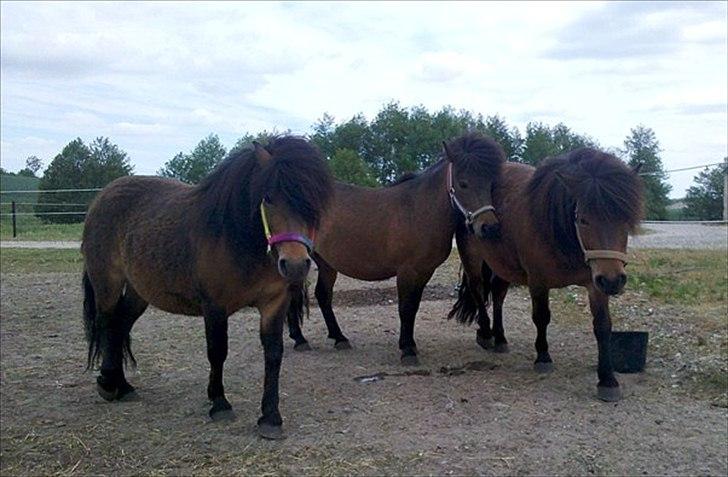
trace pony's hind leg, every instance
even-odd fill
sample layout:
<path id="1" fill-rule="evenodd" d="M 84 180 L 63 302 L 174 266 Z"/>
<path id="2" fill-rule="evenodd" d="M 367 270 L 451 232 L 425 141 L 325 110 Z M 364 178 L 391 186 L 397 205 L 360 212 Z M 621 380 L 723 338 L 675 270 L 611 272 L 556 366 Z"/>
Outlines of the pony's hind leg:
<path id="1" fill-rule="evenodd" d="M 508 344 L 504 334 L 503 319 L 503 305 L 510 283 L 502 279 L 494 274 L 491 283 L 491 293 L 493 301 L 493 331 L 495 343 L 493 351 L 497 353 L 506 353 L 509 351 Z"/>
<path id="2" fill-rule="evenodd" d="M 470 278 L 471 282 L 470 289 L 477 306 L 478 312 L 477 316 L 478 328 L 476 335 L 476 342 L 484 349 L 492 349 L 494 346 L 493 332 L 488 314 L 487 307 L 489 297 L 491 293 L 491 277 L 494 276 L 491 270 L 484 261 L 481 260 L 480 273 L 471 273 Z"/>
<path id="3" fill-rule="evenodd" d="M 315 290 L 315 295 L 323 316 L 328 332 L 328 338 L 335 340 L 334 348 L 341 350 L 352 349 L 348 339 L 342 332 L 339 326 L 332 308 L 333 292 L 334 285 L 337 277 L 337 272 L 317 255 L 316 260 L 318 267 L 318 277 Z"/>
<path id="4" fill-rule="evenodd" d="M 203 309 L 208 359 L 210 363 L 209 383 L 207 389 L 208 398 L 213 403 L 208 415 L 215 421 L 226 420 L 233 420 L 235 416 L 231 405 L 225 396 L 223 382 L 223 367 L 228 353 L 228 317 L 225 311 L 213 305 L 209 304 Z"/>
<path id="5" fill-rule="evenodd" d="M 537 337 L 535 342 L 535 346 L 537 353 L 537 357 L 534 364 L 534 369 L 540 373 L 547 373 L 553 371 L 553 363 L 548 351 L 547 332 L 547 328 L 550 322 L 549 295 L 549 289 L 541 287 L 530 287 L 530 291 L 532 302 L 532 319 L 537 329 Z"/>
<path id="6" fill-rule="evenodd" d="M 85 274 L 84 285 L 86 295 L 85 314 L 90 347 L 89 358 L 89 365 L 92 365 L 96 354 L 100 353 L 102 358 L 100 374 L 97 378 L 97 389 L 101 397 L 109 401 L 127 399 L 134 395 L 134 388 L 127 381 L 124 374 L 124 362 L 127 358 L 133 364 L 135 363 L 130 346 L 130 331 L 135 321 L 144 311 L 147 305 L 130 286 L 124 294 L 124 278 L 107 275 L 104 279 L 94 279 Z M 93 301 L 95 306 L 92 312 L 89 301 Z"/>
<path id="7" fill-rule="evenodd" d="M 287 314 L 287 319 L 290 338 L 294 340 L 294 351 L 308 351 L 312 349 L 303 334 L 301 328 L 304 311 L 304 307 L 307 306 L 304 302 L 306 299 L 304 290 L 297 286 L 291 286 L 292 299 L 292 303 Z"/>

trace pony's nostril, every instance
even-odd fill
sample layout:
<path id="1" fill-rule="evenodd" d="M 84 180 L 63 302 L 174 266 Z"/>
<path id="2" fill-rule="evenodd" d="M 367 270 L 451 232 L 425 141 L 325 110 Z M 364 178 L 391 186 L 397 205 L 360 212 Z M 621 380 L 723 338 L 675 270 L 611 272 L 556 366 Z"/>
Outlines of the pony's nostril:
<path id="1" fill-rule="evenodd" d="M 499 237 L 500 231 L 500 223 L 495 223 L 493 224 L 483 224 L 481 227 L 481 233 L 482 237 L 490 239 L 494 239 Z"/>
<path id="2" fill-rule="evenodd" d="M 309 270 L 311 266 L 312 262 L 313 261 L 309 258 L 308 257 L 305 261 L 305 266 L 307 270 Z"/>
<path id="3" fill-rule="evenodd" d="M 623 273 L 620 273 L 618 277 L 618 282 L 619 288 L 621 288 L 626 284 L 627 280 L 627 275 Z"/>
<path id="4" fill-rule="evenodd" d="M 287 260 L 282 258 L 283 259 L 279 259 L 278 263 L 279 271 L 283 274 L 285 275 L 287 272 L 287 266 L 288 268 Z"/>
<path id="5" fill-rule="evenodd" d="M 608 286 L 607 279 L 602 275 L 598 275 L 595 279 L 596 283 L 602 290 L 606 290 L 607 286 Z"/>

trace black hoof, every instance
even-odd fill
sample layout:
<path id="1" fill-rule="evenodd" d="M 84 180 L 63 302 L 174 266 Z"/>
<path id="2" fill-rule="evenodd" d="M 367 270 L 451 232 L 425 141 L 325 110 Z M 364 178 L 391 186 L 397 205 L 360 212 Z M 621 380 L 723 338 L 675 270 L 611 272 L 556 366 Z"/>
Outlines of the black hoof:
<path id="1" fill-rule="evenodd" d="M 481 346 L 482 348 L 487 350 L 493 348 L 494 344 L 494 339 L 493 337 L 487 338 L 485 338 L 477 334 L 476 335 L 476 340 L 477 344 Z"/>
<path id="2" fill-rule="evenodd" d="M 401 358 L 401 364 L 405 366 L 415 366 L 419 365 L 419 361 L 417 355 L 407 354 L 409 355 L 403 355 Z"/>
<path id="3" fill-rule="evenodd" d="M 99 383 L 97 383 L 97 391 L 100 396 L 105 400 L 110 402 L 116 400 L 119 392 L 118 388 L 114 388 L 110 390 L 105 388 Z"/>
<path id="4" fill-rule="evenodd" d="M 210 411 L 210 417 L 213 422 L 234 422 L 237 418 L 235 412 L 231 409 L 228 410 L 223 410 L 215 412 Z"/>
<path id="5" fill-rule="evenodd" d="M 338 350 L 348 350 L 352 349 L 352 347 L 349 341 L 345 339 L 343 340 L 338 341 L 334 344 L 334 348 Z"/>
<path id="6" fill-rule="evenodd" d="M 119 392 L 116 399 L 121 402 L 135 402 L 140 400 L 139 396 L 135 389 L 132 389 L 123 393 Z"/>
<path id="7" fill-rule="evenodd" d="M 307 351 L 311 351 L 312 349 L 310 345 L 307 341 L 303 341 L 305 342 L 295 344 L 293 348 L 296 351 L 301 351 L 299 352 Z"/>
<path id="8" fill-rule="evenodd" d="M 535 362 L 534 365 L 534 369 L 537 373 L 541 374 L 545 374 L 550 373 L 554 370 L 554 366 L 552 362 Z"/>
<path id="9" fill-rule="evenodd" d="M 270 440 L 278 440 L 285 439 L 285 435 L 284 435 L 282 430 L 282 426 L 279 425 L 277 426 L 265 423 L 258 423 L 258 435 L 262 438 Z"/>
<path id="10" fill-rule="evenodd" d="M 218 397 L 213 400 L 213 404 L 209 412 L 209 415 L 213 421 L 231 421 L 236 418 L 235 414 L 232 410 L 232 407 L 225 397 Z"/>
<path id="11" fill-rule="evenodd" d="M 622 399 L 622 392 L 620 386 L 611 387 L 597 386 L 597 397 L 601 400 L 607 402 L 616 402 Z"/>
<path id="12" fill-rule="evenodd" d="M 493 352 L 498 353 L 504 354 L 505 353 L 509 353 L 509 348 L 508 343 L 499 343 L 494 345 Z"/>

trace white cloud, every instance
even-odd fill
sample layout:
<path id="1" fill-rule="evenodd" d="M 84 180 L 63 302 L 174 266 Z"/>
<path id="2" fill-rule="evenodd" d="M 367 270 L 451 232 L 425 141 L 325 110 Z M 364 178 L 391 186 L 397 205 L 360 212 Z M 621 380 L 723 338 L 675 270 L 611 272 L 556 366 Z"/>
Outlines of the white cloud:
<path id="1" fill-rule="evenodd" d="M 342 121 L 361 111 L 371 118 L 387 100 L 439 109 L 445 105 L 501 116 L 522 130 L 528 121 L 562 122 L 599 140 L 604 146 L 619 146 L 631 127 L 641 123 L 654 128 L 662 144 L 667 169 L 725 155 L 726 103 L 726 4 L 576 2 L 572 3 L 447 2 L 339 3 L 320 2 L 170 3 L 13 3 L 0 3 L 2 166 L 17 170 L 31 153 L 48 160 L 70 139 L 108 135 L 130 154 L 138 172 L 153 172 L 176 152 L 189 149 L 210 132 L 217 133 L 230 146 L 243 132 L 275 129 L 304 133 L 326 111 Z M 675 184 L 678 191 L 688 186 L 690 177 Z M 25 140 L 30 137 L 43 139 L 44 145 Z"/>

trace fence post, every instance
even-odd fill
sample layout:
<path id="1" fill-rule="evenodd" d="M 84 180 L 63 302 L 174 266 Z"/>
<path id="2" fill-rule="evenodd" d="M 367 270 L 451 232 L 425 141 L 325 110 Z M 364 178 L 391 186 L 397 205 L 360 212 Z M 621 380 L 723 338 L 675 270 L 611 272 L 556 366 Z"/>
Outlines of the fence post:
<path id="1" fill-rule="evenodd" d="M 11 204 L 12 222 L 12 226 L 13 238 L 16 238 L 17 234 L 16 223 L 16 202 L 12 200 Z"/>
<path id="2" fill-rule="evenodd" d="M 724 178 L 723 199 L 723 220 L 728 222 L 728 156 L 724 160 Z"/>

